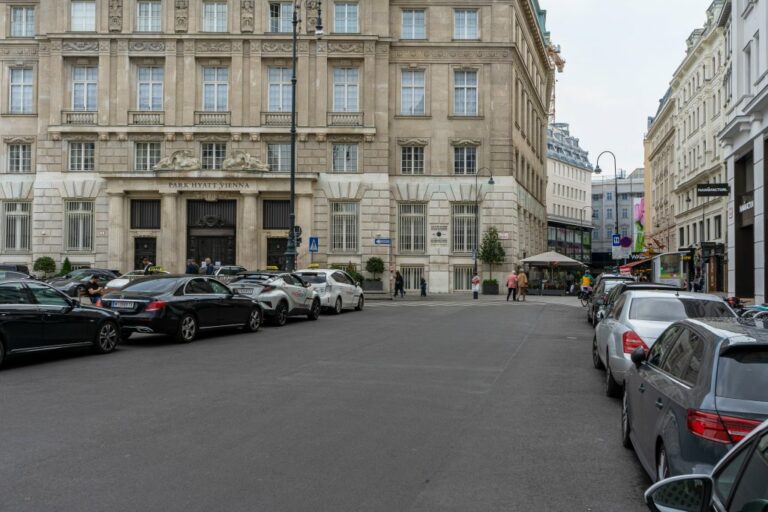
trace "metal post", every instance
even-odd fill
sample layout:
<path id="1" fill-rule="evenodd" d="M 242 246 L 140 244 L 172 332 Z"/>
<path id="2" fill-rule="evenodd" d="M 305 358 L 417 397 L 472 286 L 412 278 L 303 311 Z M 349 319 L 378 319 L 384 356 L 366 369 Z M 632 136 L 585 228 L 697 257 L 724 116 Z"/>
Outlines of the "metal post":
<path id="1" fill-rule="evenodd" d="M 300 3 L 294 3 L 292 22 L 293 27 L 292 40 L 292 76 L 291 80 L 292 88 L 291 111 L 290 146 L 290 229 L 285 253 L 286 267 L 286 272 L 293 272 L 295 269 L 296 258 L 297 252 L 296 247 L 295 224 L 296 215 L 295 212 L 295 192 L 296 170 L 296 140 L 297 136 L 296 117 L 297 75 L 297 45 L 299 16 L 298 12 Z"/>
<path id="2" fill-rule="evenodd" d="M 478 273 L 478 248 L 479 226 L 479 193 L 478 186 L 479 168 L 475 174 L 475 188 L 476 194 L 475 199 L 475 241 L 473 255 L 474 253 L 474 273 Z"/>

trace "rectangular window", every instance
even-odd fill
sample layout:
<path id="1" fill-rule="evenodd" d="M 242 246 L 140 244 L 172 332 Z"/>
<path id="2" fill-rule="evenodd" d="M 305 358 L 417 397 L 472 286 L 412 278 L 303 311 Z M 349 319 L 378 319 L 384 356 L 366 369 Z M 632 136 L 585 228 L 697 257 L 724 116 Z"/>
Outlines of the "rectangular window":
<path id="1" fill-rule="evenodd" d="M 606 228 L 606 238 L 611 240 L 614 233 L 613 232 L 613 228 Z"/>
<path id="2" fill-rule="evenodd" d="M 477 71 L 456 71 L 454 75 L 454 115 L 477 115 L 478 111 L 478 105 L 477 98 L 478 88 Z"/>
<path id="3" fill-rule="evenodd" d="M 224 112 L 228 110 L 228 68 L 224 67 L 205 67 L 203 70 L 203 110 L 209 112 Z"/>
<path id="4" fill-rule="evenodd" d="M 93 217 L 94 203 L 91 201 L 65 201 L 65 251 L 89 251 L 93 249 Z"/>
<path id="5" fill-rule="evenodd" d="M 401 97 L 401 113 L 404 115 L 425 115 L 425 70 L 403 70 L 402 72 Z"/>
<path id="6" fill-rule="evenodd" d="M 454 39 L 465 40 L 473 40 L 479 38 L 478 23 L 478 10 L 474 9 L 455 9 L 454 14 Z"/>
<path id="7" fill-rule="evenodd" d="M 473 175 L 477 173 L 477 148 L 474 146 L 465 146 L 461 147 L 454 147 L 454 175 Z"/>
<path id="8" fill-rule="evenodd" d="M 10 68 L 10 85 L 9 109 L 12 114 L 26 114 L 33 113 L 33 95 L 34 91 L 33 82 L 33 72 L 32 68 Z"/>
<path id="9" fill-rule="evenodd" d="M 32 170 L 32 156 L 31 158 L 32 148 L 31 144 L 8 144 L 8 171 L 11 173 L 30 173 Z"/>
<path id="10" fill-rule="evenodd" d="M 202 143 L 202 169 L 207 170 L 218 170 L 222 168 L 223 162 L 226 157 L 227 143 Z"/>
<path id="11" fill-rule="evenodd" d="M 269 6 L 270 20 L 270 32 L 279 33 L 288 33 L 292 32 L 293 2 L 270 2 Z"/>
<path id="12" fill-rule="evenodd" d="M 414 39 L 418 40 L 422 39 L 426 39 L 426 11 L 423 9 L 403 9 L 402 14 L 402 18 L 401 39 Z"/>
<path id="13" fill-rule="evenodd" d="M 333 202 L 331 205 L 331 247 L 333 251 L 342 252 L 356 252 L 358 249 L 358 203 L 346 202 Z"/>
<path id="14" fill-rule="evenodd" d="M 269 112 L 290 112 L 291 108 L 291 68 L 270 67 L 268 71 L 268 104 Z"/>
<path id="15" fill-rule="evenodd" d="M 203 32 L 227 32 L 227 2 L 223 1 L 205 0 L 203 3 Z"/>
<path id="16" fill-rule="evenodd" d="M 286 229 L 290 229 L 290 200 L 265 200 L 263 203 L 263 229 L 274 229 L 279 230 Z"/>
<path id="17" fill-rule="evenodd" d="M 424 275 L 424 267 L 420 266 L 404 266 L 400 268 L 404 281 L 404 289 L 406 290 L 413 291 L 420 290 L 420 282 Z"/>
<path id="18" fill-rule="evenodd" d="M 714 217 L 714 239 L 718 239 L 722 238 L 722 217 L 718 215 Z"/>
<path id="19" fill-rule="evenodd" d="M 73 82 L 72 85 L 72 110 L 77 111 L 97 111 L 98 85 L 98 68 L 95 66 L 77 66 L 72 69 Z"/>
<path id="20" fill-rule="evenodd" d="M 629 218 L 628 212 L 628 208 L 623 208 L 622 211 L 622 219 L 626 219 Z"/>
<path id="21" fill-rule="evenodd" d="M 138 68 L 137 101 L 137 109 L 140 111 L 159 111 L 163 110 L 163 98 L 164 68 L 157 66 L 143 66 Z"/>
<path id="22" fill-rule="evenodd" d="M 70 14 L 71 18 L 71 30 L 75 32 L 94 32 L 96 29 L 96 4 L 95 0 L 71 0 L 71 10 Z"/>
<path id="23" fill-rule="evenodd" d="M 3 212 L 4 217 L 3 221 L 4 231 L 4 249 L 8 251 L 17 251 L 21 252 L 30 250 L 31 228 L 31 203 L 27 202 L 8 202 L 4 203 Z"/>
<path id="24" fill-rule="evenodd" d="M 333 72 L 334 88 L 333 112 L 358 112 L 359 108 L 359 70 L 356 68 L 335 68 Z"/>
<path id="25" fill-rule="evenodd" d="M 267 150 L 268 164 L 271 171 L 285 172 L 290 171 L 291 153 L 291 144 L 268 144 Z"/>
<path id="26" fill-rule="evenodd" d="M 161 225 L 160 217 L 161 215 L 161 204 L 160 200 L 131 200 L 131 216 L 130 221 L 131 229 L 160 229 Z"/>
<path id="27" fill-rule="evenodd" d="M 358 4 L 351 2 L 336 2 L 334 6 L 334 31 L 337 33 L 356 33 L 359 31 L 358 26 Z"/>
<path id="28" fill-rule="evenodd" d="M 35 8 L 32 6 L 11 6 L 11 37 L 32 37 L 36 35 L 35 24 Z"/>
<path id="29" fill-rule="evenodd" d="M 139 171 L 152 171 L 160 160 L 161 150 L 161 144 L 158 142 L 137 142 L 135 145 L 135 169 Z"/>
<path id="30" fill-rule="evenodd" d="M 161 0 L 138 0 L 137 5 L 137 19 L 136 30 L 139 32 L 161 32 Z"/>
<path id="31" fill-rule="evenodd" d="M 750 93 L 752 89 L 752 64 L 751 41 L 743 51 L 744 55 L 744 73 L 745 77 L 744 92 L 746 94 Z"/>
<path id="32" fill-rule="evenodd" d="M 453 204 L 452 209 L 452 252 L 457 253 L 470 253 L 477 248 L 477 234 L 476 230 L 477 216 L 477 207 L 473 204 Z"/>
<path id="33" fill-rule="evenodd" d="M 334 144 L 332 149 L 333 153 L 332 163 L 333 165 L 333 172 L 343 172 L 352 173 L 358 171 L 358 144 Z"/>
<path id="34" fill-rule="evenodd" d="M 401 173 L 408 175 L 423 175 L 425 171 L 425 148 L 420 146 L 403 146 L 401 149 Z"/>
<path id="35" fill-rule="evenodd" d="M 613 209 L 611 208 L 607 208 L 606 211 L 606 219 L 613 219 Z"/>
<path id="36" fill-rule="evenodd" d="M 426 251 L 426 204 L 399 204 L 399 252 L 422 253 Z"/>
<path id="37" fill-rule="evenodd" d="M 95 168 L 95 142 L 71 142 L 69 145 L 69 171 L 93 171 Z"/>
<path id="38" fill-rule="evenodd" d="M 453 291 L 471 291 L 471 283 L 473 271 L 474 270 L 472 266 L 456 266 L 453 270 Z"/>
<path id="39" fill-rule="evenodd" d="M 611 192 L 607 192 L 606 195 L 606 200 L 609 201 L 613 199 L 613 196 Z"/>

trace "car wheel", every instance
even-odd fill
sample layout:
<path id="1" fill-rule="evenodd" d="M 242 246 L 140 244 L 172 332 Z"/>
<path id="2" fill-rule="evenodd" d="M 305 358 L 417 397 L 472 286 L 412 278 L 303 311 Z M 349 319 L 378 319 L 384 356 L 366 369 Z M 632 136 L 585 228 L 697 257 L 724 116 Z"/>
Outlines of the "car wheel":
<path id="1" fill-rule="evenodd" d="M 181 319 L 176 336 L 176 341 L 182 343 L 189 343 L 193 341 L 197 334 L 197 322 L 194 316 L 186 313 Z"/>
<path id="2" fill-rule="evenodd" d="M 276 306 L 275 310 L 274 319 L 274 323 L 278 326 L 283 326 L 287 323 L 288 313 L 288 307 L 283 301 Z"/>
<path id="3" fill-rule="evenodd" d="M 254 308 L 249 314 L 248 320 L 244 327 L 246 331 L 251 332 L 257 332 L 261 325 L 261 310 L 258 308 Z"/>
<path id="4" fill-rule="evenodd" d="M 338 315 L 342 313 L 342 302 L 341 297 L 337 297 L 333 310 L 333 314 Z"/>
<path id="5" fill-rule="evenodd" d="M 94 344 L 94 348 L 98 353 L 105 354 L 113 351 L 118 344 L 120 336 L 118 327 L 116 323 L 110 320 L 108 320 L 101 324 L 95 335 Z"/>
<path id="6" fill-rule="evenodd" d="M 656 483 L 667 478 L 670 476 L 670 471 L 668 461 L 668 459 L 663 442 L 659 447 L 657 454 Z"/>
<path id="7" fill-rule="evenodd" d="M 630 437 L 630 419 L 629 415 L 628 394 L 626 388 L 623 393 L 622 404 L 621 421 L 622 437 L 621 435 L 622 444 L 625 448 L 630 449 L 632 448 L 632 443 Z"/>
<path id="8" fill-rule="evenodd" d="M 321 309 L 319 300 L 315 299 L 312 304 L 310 311 L 307 316 L 308 319 L 314 321 L 318 319 L 320 315 L 320 309 Z"/>
<path id="9" fill-rule="evenodd" d="M 606 357 L 605 385 L 604 387 L 605 395 L 611 398 L 619 398 L 621 391 L 621 386 L 617 383 L 613 377 L 610 369 L 610 365 L 607 363 L 608 359 L 607 354 Z"/>
<path id="10" fill-rule="evenodd" d="M 595 369 L 601 370 L 605 368 L 600 358 L 597 346 L 596 336 L 594 336 L 593 339 L 592 349 L 592 353 L 593 365 Z"/>
<path id="11" fill-rule="evenodd" d="M 363 295 L 361 294 L 359 297 L 357 306 L 355 308 L 356 311 L 362 311 L 364 308 L 365 300 Z"/>

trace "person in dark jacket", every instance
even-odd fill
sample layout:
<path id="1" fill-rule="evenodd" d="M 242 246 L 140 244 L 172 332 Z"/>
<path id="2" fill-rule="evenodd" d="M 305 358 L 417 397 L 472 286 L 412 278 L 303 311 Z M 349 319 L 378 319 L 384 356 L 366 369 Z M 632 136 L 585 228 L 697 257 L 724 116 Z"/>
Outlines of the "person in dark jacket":
<path id="1" fill-rule="evenodd" d="M 199 268 L 196 263 L 194 259 L 189 259 L 187 263 L 186 270 L 185 274 L 197 275 L 199 272 Z"/>
<path id="2" fill-rule="evenodd" d="M 427 284 L 426 280 L 423 276 L 420 281 L 421 296 L 426 297 L 427 295 Z"/>
<path id="3" fill-rule="evenodd" d="M 395 275 L 395 285 L 394 296 L 397 297 L 399 291 L 401 297 L 404 297 L 404 281 L 403 277 L 398 270 Z"/>

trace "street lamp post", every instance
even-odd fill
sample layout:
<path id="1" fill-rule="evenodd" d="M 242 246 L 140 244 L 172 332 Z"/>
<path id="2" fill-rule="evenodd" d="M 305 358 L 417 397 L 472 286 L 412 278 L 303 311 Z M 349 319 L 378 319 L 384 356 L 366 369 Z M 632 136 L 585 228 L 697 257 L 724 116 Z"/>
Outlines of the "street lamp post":
<path id="1" fill-rule="evenodd" d="M 582 263 L 584 259 L 584 235 L 583 233 L 585 221 L 584 217 L 585 215 L 585 211 L 587 208 L 591 209 L 594 215 L 595 208 L 590 205 L 586 205 L 581 208 L 581 223 L 582 235 L 580 247 L 581 246 Z M 593 230 L 591 222 L 589 230 L 590 232 Z"/>
<path id="2" fill-rule="evenodd" d="M 614 197 L 615 203 L 615 227 L 614 234 L 619 234 L 619 224 L 618 201 L 618 183 L 617 162 L 616 157 L 614 153 L 610 151 L 604 151 L 599 154 L 597 158 L 596 163 L 595 173 L 598 174 L 602 172 L 599 166 L 599 160 L 603 155 L 608 154 L 612 156 L 614 165 L 615 187 Z"/>
<path id="3" fill-rule="evenodd" d="M 301 0 L 294 0 L 292 18 L 292 73 L 291 84 L 292 88 L 291 99 L 290 157 L 290 208 L 289 212 L 290 222 L 290 229 L 286 246 L 285 257 L 286 271 L 293 272 L 296 267 L 297 245 L 295 202 L 296 170 L 296 141 L 297 137 L 296 114 L 297 80 L 297 62 L 298 28 L 300 21 Z M 317 37 L 322 37 L 323 33 L 322 18 L 322 0 L 307 0 L 307 9 L 315 7 L 317 10 L 316 29 L 315 33 Z"/>
<path id="4" fill-rule="evenodd" d="M 480 168 L 475 174 L 475 241 L 473 254 L 474 260 L 474 273 L 477 274 L 478 270 L 478 255 L 480 234 L 479 231 L 479 183 L 478 179 L 482 170 L 491 170 L 488 168 Z M 495 182 L 491 172 L 488 185 L 493 186 Z"/>

